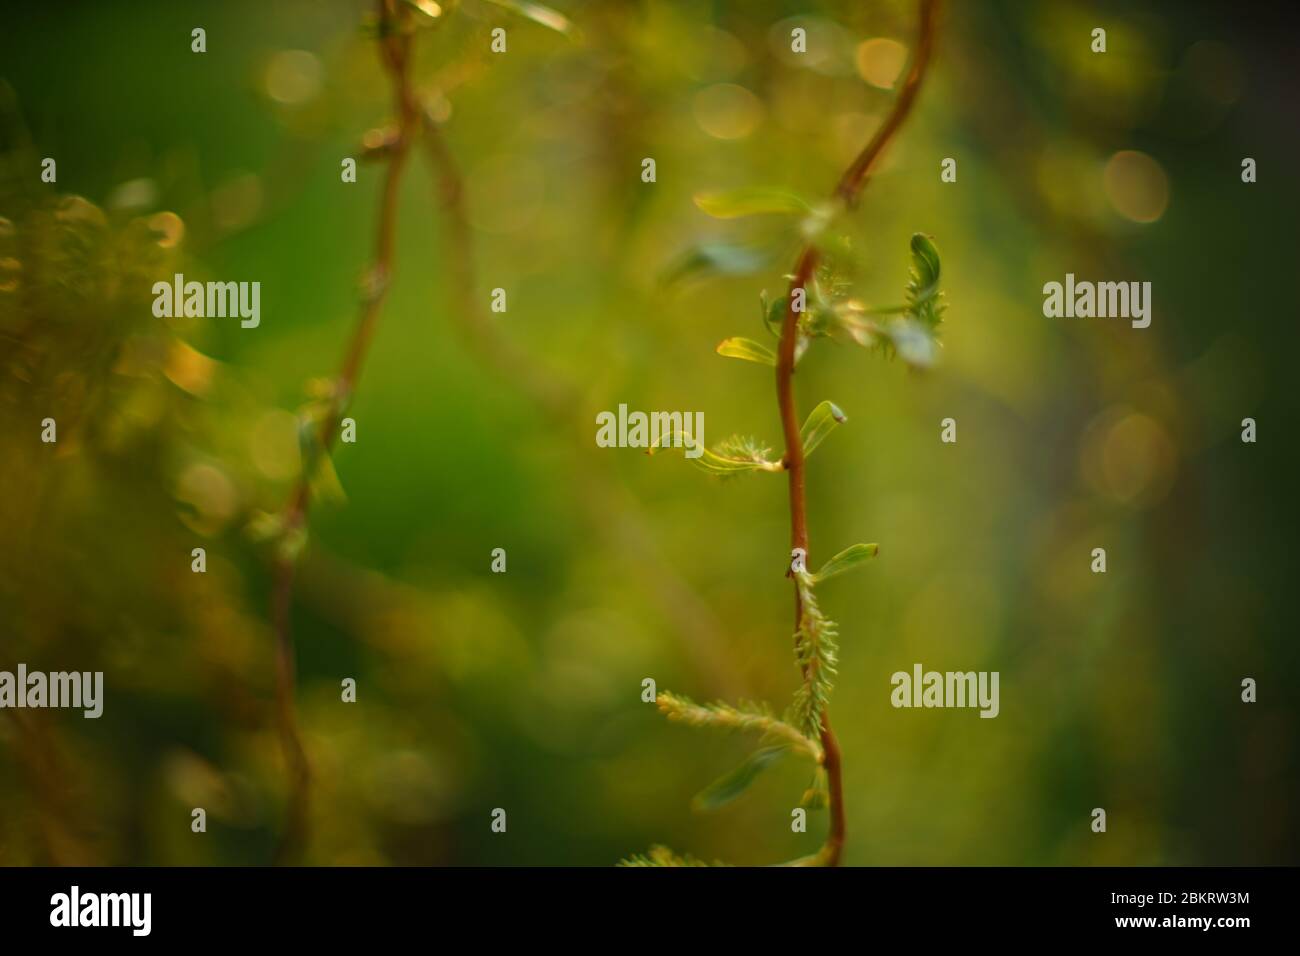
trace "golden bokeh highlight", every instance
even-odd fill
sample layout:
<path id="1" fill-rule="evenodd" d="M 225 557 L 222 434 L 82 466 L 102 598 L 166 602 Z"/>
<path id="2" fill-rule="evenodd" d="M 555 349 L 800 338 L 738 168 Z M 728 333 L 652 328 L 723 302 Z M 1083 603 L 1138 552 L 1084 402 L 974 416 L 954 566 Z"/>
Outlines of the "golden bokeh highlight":
<path id="1" fill-rule="evenodd" d="M 760 100 L 746 88 L 733 84 L 714 84 L 696 94 L 693 104 L 693 114 L 698 125 L 708 135 L 720 140 L 735 140 L 744 138 L 752 134 L 763 119 L 764 109 Z"/>
<path id="2" fill-rule="evenodd" d="M 255 424 L 249 437 L 250 456 L 255 466 L 267 477 L 274 480 L 286 480 L 295 476 L 300 468 L 300 454 L 297 417 L 282 409 L 274 409 L 261 416 Z"/>
<path id="3" fill-rule="evenodd" d="M 286 106 L 299 106 L 311 101 L 318 95 L 323 85 L 324 69 L 319 59 L 312 53 L 301 50 L 284 50 L 273 55 L 268 63 L 265 75 L 265 86 L 267 94 L 274 101 Z"/>
<path id="4" fill-rule="evenodd" d="M 1122 150 L 1112 155 L 1105 167 L 1104 176 L 1105 193 L 1113 208 L 1122 216 L 1134 222 L 1149 223 L 1156 221 L 1165 213 L 1169 199 L 1169 183 L 1163 168 L 1156 160 L 1144 153 L 1132 150 Z"/>
<path id="5" fill-rule="evenodd" d="M 171 342 L 163 369 L 165 376 L 179 388 L 197 397 L 201 397 L 209 392 L 218 363 L 177 338 Z"/>
<path id="6" fill-rule="evenodd" d="M 148 220 L 148 227 L 157 237 L 157 243 L 160 248 L 169 249 L 174 248 L 179 245 L 184 235 L 185 229 L 183 220 L 175 213 L 168 211 L 164 211 L 151 216 Z"/>
<path id="7" fill-rule="evenodd" d="M 190 507 L 180 509 L 180 519 L 195 532 L 209 536 L 219 533 L 228 523 L 235 514 L 238 504 L 238 493 L 225 472 L 208 463 L 193 463 L 183 472 L 178 480 L 175 494 L 176 500 Z"/>
<path id="8" fill-rule="evenodd" d="M 858 73 L 867 83 L 880 89 L 890 90 L 894 88 L 906 64 L 908 52 L 906 46 L 895 40 L 887 38 L 874 38 L 861 43 L 856 47 L 855 62 Z"/>
<path id="9" fill-rule="evenodd" d="M 1080 465 L 1084 478 L 1095 491 L 1117 502 L 1136 507 L 1150 507 L 1164 498 L 1173 482 L 1178 466 L 1178 453 L 1175 443 L 1163 426 L 1150 416 L 1127 408 L 1112 407 L 1100 414 L 1086 429 L 1080 446 Z"/>

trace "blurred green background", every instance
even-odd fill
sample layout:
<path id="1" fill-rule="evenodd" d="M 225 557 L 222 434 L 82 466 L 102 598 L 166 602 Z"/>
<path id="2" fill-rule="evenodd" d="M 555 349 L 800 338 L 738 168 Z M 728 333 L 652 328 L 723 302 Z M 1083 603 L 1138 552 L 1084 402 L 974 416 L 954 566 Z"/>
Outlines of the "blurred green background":
<path id="1" fill-rule="evenodd" d="M 797 376 L 801 412 L 830 397 L 850 416 L 810 461 L 811 565 L 858 540 L 881 543 L 875 562 L 820 589 L 823 609 L 841 624 L 841 671 L 831 710 L 844 749 L 849 864 L 1232 864 L 1296 862 L 1295 321 L 1297 118 L 1293 27 L 1266 5 L 1061 2 L 950 3 L 928 85 L 853 215 L 857 296 L 880 304 L 900 297 L 913 231 L 935 237 L 948 301 L 940 365 L 924 375 L 851 346 L 813 349 Z M 712 480 L 673 456 L 594 447 L 595 413 L 607 409 L 704 411 L 709 443 L 738 431 L 781 445 L 771 373 L 712 354 L 724 336 L 764 338 L 757 296 L 781 291 L 795 245 L 767 273 L 663 289 L 657 276 L 698 238 L 753 238 L 771 223 L 709 220 L 691 201 L 701 191 L 770 184 L 824 196 L 888 111 L 916 29 L 911 2 L 555 2 L 581 32 L 567 38 L 490 4 L 462 0 L 417 38 L 414 76 L 463 171 L 480 300 L 505 287 L 510 309 L 485 321 L 580 398 L 572 421 L 549 415 L 459 335 L 444 214 L 424 154 L 415 152 L 402 188 L 394 282 L 352 407 L 358 438 L 333 456 L 348 500 L 315 506 L 294 595 L 300 722 L 315 774 L 308 864 L 608 864 L 660 841 L 703 858 L 762 865 L 816 851 L 826 816 L 789 832 L 808 770 L 788 761 L 719 813 L 693 813 L 691 796 L 743 758 L 754 742 L 671 725 L 639 697 L 643 678 L 698 699 L 763 698 L 782 708 L 799 682 L 790 654 L 787 489 L 781 475 Z M 243 864 L 268 861 L 283 823 L 287 787 L 274 722 L 268 552 L 245 531 L 257 514 L 282 509 L 299 469 L 295 416 L 311 380 L 336 373 L 372 251 L 382 162 L 341 184 L 339 163 L 392 114 L 364 3 L 269 2 L 7 5 L 0 44 L 0 669 L 104 670 L 107 702 L 99 721 L 66 711 L 0 712 L 0 863 Z M 918 661 L 932 670 L 999 670 L 1002 714 L 891 708 L 889 675 Z M 154 319 L 149 285 L 178 271 L 191 278 L 262 282 L 262 322 Z M 1044 318 L 1041 287 L 1069 272 L 1094 280 L 1151 280 L 1153 324 Z M 810 54 L 789 53 L 791 27 L 808 29 Z M 492 27 L 507 27 L 508 54 L 487 52 Z M 1109 573 L 1089 574 L 1091 548 L 1107 548 Z M 43 417 L 58 420 L 58 445 L 38 442 Z M 938 441 L 942 418 L 958 420 L 958 444 Z M 1092 27 L 1108 29 L 1108 53 L 1090 53 Z M 57 158 L 57 185 L 38 181 L 44 156 Z M 1240 702 L 1241 678 L 1258 680 L 1259 703 Z M 208 548 L 207 574 L 189 572 L 194 546 Z M 1107 808 L 1108 833 L 1090 832 L 1091 808 Z M 958 159 L 958 182 L 939 182 L 942 158 Z M 208 809 L 208 833 L 190 833 L 194 806 Z M 1259 183 L 1240 182 L 1244 156 L 1258 160 Z M 1239 441 L 1245 416 L 1258 420 L 1258 444 Z M 358 680 L 358 703 L 339 702 L 344 677 Z M 488 829 L 494 807 L 508 810 L 508 833 Z M 207 53 L 190 52 L 192 27 L 207 30 Z M 496 547 L 507 549 L 508 573 L 488 570 Z M 642 158 L 656 158 L 657 183 L 641 182 Z"/>

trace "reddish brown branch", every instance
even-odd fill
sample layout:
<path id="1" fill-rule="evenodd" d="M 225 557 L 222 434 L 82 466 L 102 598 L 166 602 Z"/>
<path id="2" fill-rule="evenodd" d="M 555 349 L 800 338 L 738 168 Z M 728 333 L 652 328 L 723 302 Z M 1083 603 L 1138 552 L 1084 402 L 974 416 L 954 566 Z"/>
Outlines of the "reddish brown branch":
<path id="1" fill-rule="evenodd" d="M 103 866 L 103 860 L 90 835 L 84 817 L 81 787 L 69 771 L 66 756 L 49 726 L 38 711 L 12 709 L 5 712 L 14 725 L 14 754 L 31 789 L 32 811 L 36 821 L 33 833 L 44 856 L 42 864 L 60 866 Z M 6 859 L 0 846 L 0 865 L 14 865 L 19 861 Z"/>
<path id="2" fill-rule="evenodd" d="M 789 477 L 791 528 L 791 546 L 809 554 L 804 456 L 793 386 L 799 315 L 794 309 L 796 289 L 807 289 L 818 265 L 817 247 L 810 243 L 801 251 L 790 287 L 778 352 L 776 386 L 786 452 L 783 460 Z M 908 75 L 887 119 L 844 174 L 832 195 L 849 206 L 854 205 L 877 159 L 908 117 L 924 78 L 933 51 L 936 20 L 940 0 L 921 0 L 918 44 Z M 846 832 L 840 748 L 830 725 L 828 712 L 822 711 L 821 736 L 829 793 L 830 819 L 828 835 L 820 857 L 827 866 L 839 864 Z M 795 632 L 797 641 L 804 615 L 797 586 L 795 593 Z"/>
<path id="3" fill-rule="evenodd" d="M 418 128 L 419 112 L 409 76 L 410 36 L 398 27 L 398 0 L 379 0 L 380 58 L 389 77 L 398 119 L 397 136 L 387 151 L 388 163 L 383 180 L 374 261 L 367 283 L 364 305 L 343 359 L 319 432 L 319 454 L 328 454 L 336 439 L 342 414 L 356 386 L 380 316 L 393 269 L 399 191 L 410 147 Z M 282 548 L 276 560 L 272 600 L 272 622 L 276 638 L 275 659 L 277 721 L 290 784 L 290 799 L 285 830 L 276 854 L 278 863 L 290 861 L 300 853 L 306 843 L 310 776 L 309 765 L 295 717 L 295 657 L 291 629 L 291 608 L 296 556 Z M 303 472 L 286 509 L 281 530 L 285 541 L 293 541 L 305 524 L 310 501 L 310 463 L 305 461 Z"/>
<path id="4" fill-rule="evenodd" d="M 919 15 L 918 42 L 908 74 L 890 113 L 868 144 L 844 173 L 833 194 L 851 208 L 864 187 L 877 160 L 909 115 L 925 76 L 933 51 L 936 34 L 936 21 L 941 0 L 921 0 Z"/>
<path id="5" fill-rule="evenodd" d="M 502 379 L 521 391 L 555 421 L 566 421 L 578 412 L 579 394 L 568 383 L 548 373 L 532 358 L 495 330 L 477 304 L 471 231 L 465 203 L 463 179 L 436 121 L 426 113 L 424 117 L 425 140 L 431 165 L 437 174 L 436 185 L 441 198 L 447 232 L 447 254 L 451 270 L 452 317 L 460 333 L 481 362 L 489 367 Z"/>

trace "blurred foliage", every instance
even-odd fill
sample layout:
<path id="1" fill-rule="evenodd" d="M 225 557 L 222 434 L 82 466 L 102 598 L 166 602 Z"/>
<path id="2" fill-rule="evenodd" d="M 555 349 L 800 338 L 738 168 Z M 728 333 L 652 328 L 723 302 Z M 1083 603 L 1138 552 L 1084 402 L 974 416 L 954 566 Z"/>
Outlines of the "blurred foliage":
<path id="1" fill-rule="evenodd" d="M 844 624 L 833 712 L 844 755 L 849 864 L 1281 863 L 1297 859 L 1294 563 L 1294 333 L 1284 281 L 1295 263 L 1297 129 L 1282 106 L 1298 77 L 1280 14 L 1211 4 L 950 3 L 932 78 L 913 117 L 845 223 L 851 296 L 824 287 L 827 316 L 854 318 L 853 301 L 893 306 L 920 228 L 944 251 L 943 288 L 960 309 L 930 370 L 882 369 L 843 349 L 809 353 L 798 372 L 801 408 L 832 394 L 853 422 L 819 448 L 808 478 L 812 542 L 880 542 L 870 572 L 828 580 L 823 598 Z M 722 481 L 590 443 L 600 409 L 691 409 L 771 440 L 780 434 L 769 373 L 722 364 L 709 351 L 728 336 L 755 334 L 754 302 L 774 304 L 807 225 L 781 208 L 754 220 L 763 257 L 733 251 L 742 231 L 697 196 L 770 207 L 774 195 L 823 196 L 885 114 L 914 29 L 912 3 L 554 3 L 575 28 L 560 34 L 495 3 L 448 3 L 419 38 L 415 80 L 463 168 L 481 295 L 506 287 L 511 308 L 492 327 L 580 391 L 581 420 L 558 423 L 481 363 L 453 330 L 444 225 L 427 175 L 406 177 L 391 294 L 351 407 L 359 440 L 334 454 L 345 501 L 315 511 L 295 595 L 300 720 L 315 773 L 309 863 L 604 864 L 657 841 L 745 865 L 813 853 L 823 827 L 790 833 L 790 795 L 808 786 L 801 761 L 771 762 L 744 796 L 705 816 L 690 799 L 752 742 L 669 730 L 639 695 L 644 677 L 702 699 L 785 699 L 799 683 L 789 658 L 786 489 L 780 480 Z M 341 184 L 338 164 L 390 121 L 391 101 L 359 3 L 42 4 L 4 12 L 0 72 L 0 668 L 105 670 L 104 717 L 53 711 L 0 712 L 0 863 L 250 864 L 268 860 L 283 818 L 285 782 L 272 713 L 267 553 L 244 528 L 281 508 L 301 466 L 297 414 L 339 360 L 372 246 L 378 165 Z M 1063 274 L 1154 282 L 1153 326 L 1043 319 L 1040 287 Z M 928 667 L 1001 671 L 1002 714 L 891 709 L 889 675 L 919 660 Z M 152 317 L 149 284 L 171 274 L 262 283 L 262 324 Z M 703 247 L 722 278 L 664 286 L 659 277 Z M 1110 52 L 1088 53 L 1087 34 L 1104 16 Z M 789 29 L 807 28 L 810 54 L 790 54 Z M 1088 573 L 1093 546 L 1108 547 L 1109 573 Z M 1240 183 L 1241 157 L 1259 159 L 1260 183 Z M 1240 703 L 1241 677 L 1259 679 L 1259 704 Z M 208 809 L 208 835 L 189 832 L 192 806 Z M 1244 416 L 1261 423 L 1258 445 L 1238 440 Z M 1107 807 L 1110 833 L 1088 831 L 1094 806 Z M 958 419 L 958 444 L 938 442 L 940 420 Z M 494 26 L 509 31 L 508 55 L 488 51 Z M 208 53 L 189 52 L 192 26 L 206 27 Z M 939 162 L 958 158 L 957 183 L 939 182 Z M 508 834 L 489 831 L 492 808 L 508 810 Z M 44 156 L 58 158 L 57 184 L 38 178 Z M 339 702 L 343 678 L 358 679 L 357 704 Z M 39 442 L 44 417 L 57 419 L 58 444 Z M 494 547 L 508 550 L 508 573 L 489 572 Z M 208 549 L 207 574 L 189 572 L 197 546 Z M 640 181 L 642 158 L 656 158 L 657 183 Z"/>

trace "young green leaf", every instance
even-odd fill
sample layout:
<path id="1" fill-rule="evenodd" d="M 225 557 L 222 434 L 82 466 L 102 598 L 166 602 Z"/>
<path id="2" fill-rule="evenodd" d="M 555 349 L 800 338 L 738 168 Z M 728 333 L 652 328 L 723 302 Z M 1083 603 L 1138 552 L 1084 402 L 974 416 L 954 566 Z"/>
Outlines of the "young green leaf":
<path id="1" fill-rule="evenodd" d="M 815 770 L 813 779 L 801 798 L 801 806 L 810 809 L 824 809 L 829 803 L 828 775 L 823 765 L 819 765 Z"/>
<path id="2" fill-rule="evenodd" d="M 677 867 L 693 867 L 724 866 L 728 865 L 720 862 L 706 863 L 687 854 L 678 854 L 668 848 L 661 845 L 655 845 L 645 854 L 636 854 L 616 864 L 621 867 L 654 867 L 658 868 Z"/>
<path id="3" fill-rule="evenodd" d="M 322 444 L 319 422 L 322 416 L 328 413 L 328 407 L 323 403 L 307 403 L 300 415 L 298 433 L 303 472 L 307 477 L 312 498 L 319 501 L 345 501 L 346 497 L 332 460 L 331 451 Z"/>
<path id="4" fill-rule="evenodd" d="M 888 324 L 886 330 L 889 340 L 897 354 L 909 365 L 918 368 L 930 368 L 937 358 L 938 346 L 932 328 L 918 321 L 910 319 L 896 319 Z"/>
<path id="5" fill-rule="evenodd" d="M 814 583 L 819 583 L 851 569 L 877 555 L 879 548 L 878 544 L 856 544 L 840 552 L 830 559 L 814 574 L 810 576 Z"/>
<path id="6" fill-rule="evenodd" d="M 434 0 L 403 0 L 404 4 L 430 20 L 435 20 L 441 17 L 443 13 L 441 5 Z"/>
<path id="7" fill-rule="evenodd" d="M 805 573 L 797 573 L 794 578 L 799 595 L 800 617 L 794 641 L 796 663 L 803 677 L 803 683 L 796 692 L 790 721 L 806 735 L 812 737 L 820 734 L 823 714 L 827 705 L 838 666 L 838 626 L 822 614 L 817 601 L 811 576 Z"/>
<path id="8" fill-rule="evenodd" d="M 323 502 L 339 502 L 346 501 L 346 494 L 341 484 L 330 453 L 323 453 L 315 456 L 309 475 L 309 485 L 311 497 L 315 500 Z"/>
<path id="9" fill-rule="evenodd" d="M 701 448 L 696 440 L 682 432 L 674 431 L 671 435 L 664 436 L 647 450 L 647 455 L 653 455 L 665 447 L 682 447 L 690 451 L 701 450 L 699 455 L 688 458 L 695 466 L 711 474 L 729 476 L 751 471 L 779 472 L 785 469 L 781 462 L 769 460 L 766 456 L 768 449 L 758 446 L 756 442 L 735 437 L 718 445 L 716 450 Z"/>
<path id="10" fill-rule="evenodd" d="M 754 752 L 738 767 L 709 785 L 694 798 L 693 807 L 699 811 L 710 811 L 718 809 L 734 800 L 746 791 L 762 771 L 785 755 L 788 748 L 782 745 L 775 745 L 762 748 Z"/>
<path id="11" fill-rule="evenodd" d="M 699 704 L 686 697 L 664 691 L 658 694 L 656 703 L 660 711 L 671 720 L 694 726 L 730 731 L 757 731 L 764 742 L 777 743 L 811 759 L 819 765 L 824 759 L 819 736 L 806 736 L 790 722 L 776 718 L 767 705 L 743 701 L 734 706 L 723 702 Z"/>
<path id="12" fill-rule="evenodd" d="M 715 218 L 727 219 L 760 214 L 785 214 L 806 215 L 813 211 L 812 205 L 806 200 L 794 193 L 784 189 L 773 187 L 748 187 L 722 192 L 698 194 L 694 197 L 695 204 L 705 213 Z"/>
<path id="13" fill-rule="evenodd" d="M 782 328 L 787 306 L 787 295 L 780 295 L 774 300 L 768 301 L 766 291 L 760 293 L 760 304 L 764 325 L 772 336 L 779 341 L 782 333 Z"/>
<path id="14" fill-rule="evenodd" d="M 906 294 L 907 315 L 932 332 L 939 325 L 945 307 L 939 287 L 941 271 L 939 253 L 930 238 L 918 233 L 911 238 L 912 267 Z"/>
<path id="15" fill-rule="evenodd" d="M 847 300 L 836 305 L 835 323 L 857 343 L 867 348 L 879 348 L 889 355 L 897 355 L 914 368 L 928 368 L 937 361 L 939 347 L 938 330 L 946 307 L 939 287 L 941 271 L 938 251 L 928 237 L 917 233 L 911 240 L 912 261 L 904 304 L 885 307 L 865 306 L 855 300 Z M 878 322 L 866 316 L 895 316 L 887 322 Z"/>
<path id="16" fill-rule="evenodd" d="M 558 11 L 530 0 L 488 0 L 491 2 L 552 30 L 568 35 L 573 33 L 574 29 L 570 20 Z"/>
<path id="17" fill-rule="evenodd" d="M 715 275 L 735 276 L 756 274 L 768 267 L 771 258 L 770 254 L 754 248 L 720 241 L 706 241 L 689 248 L 681 254 L 664 270 L 660 281 L 665 286 L 679 283 L 685 280 Z"/>
<path id="18" fill-rule="evenodd" d="M 742 337 L 732 337 L 722 341 L 717 347 L 717 354 L 772 366 L 776 366 L 776 355 L 769 348 L 754 340 Z"/>
<path id="19" fill-rule="evenodd" d="M 920 233 L 916 233 L 911 237 L 910 246 L 913 257 L 913 265 L 916 270 L 918 284 L 921 289 L 927 290 L 937 286 L 940 278 L 941 269 L 939 255 L 937 250 L 930 238 Z"/>
<path id="20" fill-rule="evenodd" d="M 811 453 L 824 439 L 835 426 L 847 420 L 845 414 L 831 401 L 823 401 L 810 413 L 801 430 L 800 435 L 805 457 Z"/>

